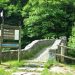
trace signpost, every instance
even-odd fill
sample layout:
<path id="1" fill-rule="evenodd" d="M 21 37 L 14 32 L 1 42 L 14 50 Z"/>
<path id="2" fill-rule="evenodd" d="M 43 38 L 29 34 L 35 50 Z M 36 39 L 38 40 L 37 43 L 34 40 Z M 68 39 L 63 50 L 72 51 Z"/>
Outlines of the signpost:
<path id="1" fill-rule="evenodd" d="M 0 36 L 1 34 L 0 39 L 0 45 L 1 43 L 0 52 L 0 63 L 1 65 L 2 55 L 2 45 L 3 39 L 2 41 L 3 35 L 2 36 L 3 29 L 4 19 L 3 15 L 3 11 L 4 10 L 0 9 L 0 16 L 2 19 L 1 29 L 0 33 L 1 31 Z"/>
<path id="2" fill-rule="evenodd" d="M 18 48 L 18 61 L 20 61 L 20 57 L 21 43 L 21 26 L 13 26 L 7 25 L 3 25 L 1 26 L 0 35 L 0 39 L 1 41 L 0 46 L 1 50 L 0 55 L 2 51 L 2 48 L 7 48 L 5 47 L 14 48 Z M 8 40 L 6 42 L 3 40 Z M 0 57 L 1 59 L 1 55 Z M 13 41 L 15 42 L 12 42 Z M 17 42 L 16 43 L 16 41 L 17 41 Z"/>
<path id="3" fill-rule="evenodd" d="M 21 26 L 17 26 L 5 25 L 4 22 L 3 9 L 0 9 L 0 17 L 2 18 L 2 22 L 0 30 L 0 63 L 1 65 L 2 53 L 2 48 L 9 47 L 10 48 L 14 48 L 12 47 L 17 48 L 15 47 L 19 48 L 18 51 L 18 61 L 20 61 L 20 57 L 21 43 Z M 15 42 L 17 39 L 18 43 L 14 42 L 13 41 L 12 43 L 13 39 Z M 4 42 L 4 40 L 7 40 L 7 42 Z M 9 41 L 9 42 L 8 43 L 8 41 Z"/>

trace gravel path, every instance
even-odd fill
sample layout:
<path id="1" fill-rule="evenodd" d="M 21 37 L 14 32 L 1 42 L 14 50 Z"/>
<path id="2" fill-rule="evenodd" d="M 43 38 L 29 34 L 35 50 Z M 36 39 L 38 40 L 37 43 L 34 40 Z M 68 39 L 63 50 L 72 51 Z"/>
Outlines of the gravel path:
<path id="1" fill-rule="evenodd" d="M 71 68 L 67 67 L 53 66 L 55 67 L 51 67 L 50 70 L 50 72 L 57 73 L 59 74 L 60 73 L 64 75 L 68 74 L 67 73 L 71 75 L 75 75 L 75 71 L 71 70 Z"/>

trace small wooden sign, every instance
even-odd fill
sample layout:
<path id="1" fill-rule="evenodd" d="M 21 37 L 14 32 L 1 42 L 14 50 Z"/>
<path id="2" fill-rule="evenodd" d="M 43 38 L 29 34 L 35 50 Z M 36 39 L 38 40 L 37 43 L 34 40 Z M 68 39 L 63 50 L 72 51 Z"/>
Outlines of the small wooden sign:
<path id="1" fill-rule="evenodd" d="M 19 27 L 17 26 L 10 26 L 6 25 L 8 26 L 3 26 L 2 35 L 3 39 L 8 39 L 15 40 L 19 40 Z M 1 29 L 0 31 L 0 37 L 1 35 Z"/>

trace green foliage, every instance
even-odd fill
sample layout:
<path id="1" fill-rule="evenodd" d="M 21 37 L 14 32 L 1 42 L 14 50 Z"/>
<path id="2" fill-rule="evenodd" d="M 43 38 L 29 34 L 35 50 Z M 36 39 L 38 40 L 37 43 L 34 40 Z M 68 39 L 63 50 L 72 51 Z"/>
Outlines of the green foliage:
<path id="1" fill-rule="evenodd" d="M 0 0 L 0 4 L 1 3 L 9 2 L 9 0 Z"/>
<path id="2" fill-rule="evenodd" d="M 75 64 L 71 64 L 67 66 L 71 67 L 69 68 L 75 69 Z"/>
<path id="3" fill-rule="evenodd" d="M 3 69 L 0 69 L 0 75 L 11 75 L 11 72 L 8 72 Z"/>
<path id="4" fill-rule="evenodd" d="M 15 61 L 9 61 L 4 63 L 7 65 L 9 65 L 10 68 L 17 67 L 19 67 L 23 66 L 24 62 L 25 61 L 19 61 L 21 62 Z"/>
<path id="5" fill-rule="evenodd" d="M 26 29 L 25 33 L 26 31 L 27 36 L 33 38 L 33 37 L 37 38 L 35 37 L 39 38 L 38 37 L 42 38 L 46 38 L 50 37 L 48 38 L 54 37 L 52 38 L 58 37 L 62 35 L 66 35 L 67 37 L 71 34 L 68 33 L 72 33 L 69 31 L 71 30 L 70 28 L 72 25 L 72 23 L 74 19 L 73 15 L 74 17 L 74 12 L 73 10 L 75 9 L 74 6 L 75 8 L 74 4 L 75 2 L 70 0 L 62 0 L 64 1 L 58 0 L 59 1 L 53 0 L 45 0 L 47 1 L 43 0 L 39 1 L 37 0 L 35 1 L 29 0 L 27 4 L 23 7 L 22 15 L 24 18 L 24 22 L 23 20 Z M 67 9 L 70 8 L 71 8 L 71 10 Z M 70 25 L 69 27 L 67 26 Z"/>
<path id="6" fill-rule="evenodd" d="M 69 38 L 68 45 L 70 48 L 68 51 L 68 55 L 75 57 L 75 49 L 74 51 L 75 45 L 75 26 L 73 26 L 72 29 L 71 36 Z"/>
<path id="7" fill-rule="evenodd" d="M 17 61 L 13 61 L 3 62 L 1 66 L 0 64 L 0 75 L 13 75 L 11 74 L 15 72 L 19 70 L 16 68 L 23 66 L 24 65 L 24 61 L 23 60 L 19 62 Z M 8 67 L 4 69 L 4 66 L 6 66 Z M 3 66 L 3 64 L 4 64 L 4 65 Z M 8 69 L 9 68 L 11 69 Z"/>
<path id="8" fill-rule="evenodd" d="M 46 64 L 45 63 L 45 68 L 49 68 L 54 65 L 54 61 L 52 60 L 48 60 Z"/>
<path id="9" fill-rule="evenodd" d="M 55 59 L 51 59 L 47 61 L 47 64 L 46 62 L 44 67 L 46 68 L 49 68 L 53 66 L 54 65 L 60 65 L 59 62 L 58 63 Z"/>
<path id="10" fill-rule="evenodd" d="M 46 68 L 45 68 L 42 73 L 41 75 L 51 75 L 48 69 Z"/>

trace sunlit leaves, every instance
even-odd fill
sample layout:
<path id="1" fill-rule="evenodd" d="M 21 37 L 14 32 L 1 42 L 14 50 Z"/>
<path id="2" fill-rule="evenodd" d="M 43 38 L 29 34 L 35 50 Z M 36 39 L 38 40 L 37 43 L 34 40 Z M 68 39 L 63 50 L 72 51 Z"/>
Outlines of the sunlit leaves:
<path id="1" fill-rule="evenodd" d="M 27 25 L 29 25 L 37 21 L 42 17 L 38 16 L 40 17 L 36 16 L 30 16 L 29 18 L 24 20 L 24 23 Z"/>
<path id="2" fill-rule="evenodd" d="M 56 35 L 60 36 L 60 33 L 63 32 L 64 34 L 65 35 L 66 35 L 66 31 L 68 30 L 66 30 L 68 26 L 68 22 L 74 20 L 74 19 L 73 15 L 70 11 L 73 9 L 69 10 L 68 7 L 69 4 L 69 8 L 73 8 L 73 5 L 70 4 L 75 3 L 70 0 L 35 0 L 37 1 L 33 0 L 29 0 L 29 1 L 26 6 L 24 6 L 22 13 L 23 18 L 24 16 L 24 21 L 23 21 L 26 28 L 27 26 L 28 31 L 28 35 L 29 33 L 30 35 L 34 33 L 36 33 L 33 35 L 36 36 L 35 34 L 38 34 L 38 36 L 40 35 L 39 32 L 40 31 L 40 32 L 42 35 L 42 36 L 46 37 L 49 36 L 49 38 L 51 34 L 48 33 L 57 33 L 53 35 L 57 36 Z M 41 29 L 37 27 L 40 27 L 40 25 L 42 30 L 41 31 L 39 30 Z M 69 12 L 71 13 L 68 13 Z M 46 35 L 47 33 L 47 36 Z"/>
<path id="3" fill-rule="evenodd" d="M 0 3 L 4 3 L 10 1 L 8 0 L 0 0 Z"/>

